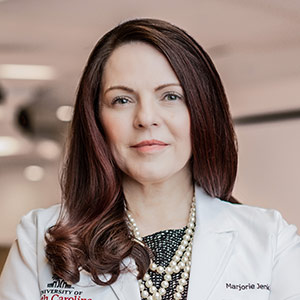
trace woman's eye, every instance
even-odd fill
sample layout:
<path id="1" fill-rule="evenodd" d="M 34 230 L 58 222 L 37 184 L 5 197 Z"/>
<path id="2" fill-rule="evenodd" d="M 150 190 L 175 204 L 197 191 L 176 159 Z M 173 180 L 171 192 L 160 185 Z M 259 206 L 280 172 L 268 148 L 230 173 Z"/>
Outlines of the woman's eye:
<path id="1" fill-rule="evenodd" d="M 168 94 L 166 94 L 164 98 L 169 101 L 173 101 L 181 99 L 182 97 L 176 94 L 170 93 Z"/>
<path id="2" fill-rule="evenodd" d="M 115 104 L 121 104 L 121 105 L 129 103 L 130 101 L 129 99 L 122 97 L 119 97 L 115 98 L 112 102 L 113 106 Z"/>

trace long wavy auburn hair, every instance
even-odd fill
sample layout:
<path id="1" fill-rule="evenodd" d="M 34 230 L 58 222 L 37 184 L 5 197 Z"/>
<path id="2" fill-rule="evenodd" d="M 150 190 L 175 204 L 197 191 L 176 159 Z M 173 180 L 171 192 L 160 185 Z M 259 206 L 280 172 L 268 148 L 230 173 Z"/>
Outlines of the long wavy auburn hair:
<path id="1" fill-rule="evenodd" d="M 150 264 L 150 254 L 146 248 L 132 240 L 128 229 L 124 207 L 125 198 L 122 190 L 121 173 L 112 156 L 99 117 L 101 78 L 105 64 L 115 48 L 127 42 L 138 41 L 152 45 L 166 57 L 178 78 L 183 89 L 191 120 L 191 135 L 192 147 L 191 170 L 194 182 L 201 187 L 211 196 L 235 203 L 232 192 L 237 170 L 237 148 L 235 135 L 225 93 L 219 76 L 209 56 L 195 40 L 183 30 L 167 22 L 154 19 L 135 19 L 121 24 L 104 35 L 98 42 L 91 53 L 79 84 L 73 118 L 70 130 L 65 162 L 62 170 L 61 183 L 63 195 L 60 215 L 56 224 L 46 232 L 46 256 L 52 268 L 53 273 L 68 282 L 75 283 L 79 281 L 81 268 L 90 273 L 94 282 L 100 285 L 108 285 L 116 281 L 121 271 L 121 264 L 123 259 L 130 256 L 134 259 L 139 271 L 138 278 L 142 278 Z M 101 280 L 100 274 L 110 274 L 109 280 Z"/>

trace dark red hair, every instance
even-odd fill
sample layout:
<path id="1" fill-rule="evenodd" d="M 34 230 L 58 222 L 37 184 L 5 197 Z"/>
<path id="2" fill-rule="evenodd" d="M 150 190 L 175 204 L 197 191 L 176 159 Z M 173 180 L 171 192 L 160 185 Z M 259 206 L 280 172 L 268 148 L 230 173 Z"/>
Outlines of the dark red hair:
<path id="1" fill-rule="evenodd" d="M 54 273 L 66 281 L 74 283 L 79 280 L 80 267 L 89 272 L 96 283 L 102 285 L 113 283 L 119 277 L 121 260 L 130 255 L 137 263 L 140 279 L 148 268 L 150 259 L 148 251 L 139 244 L 131 240 L 126 220 L 120 172 L 113 159 L 99 117 L 99 99 L 103 69 L 107 60 L 115 48 L 127 42 L 140 41 L 152 45 L 166 57 L 182 85 L 191 120 L 192 157 L 191 162 L 193 181 L 202 187 L 209 195 L 231 202 L 236 202 L 231 195 L 236 176 L 237 166 L 237 155 L 236 140 L 226 97 L 220 78 L 209 56 L 196 41 L 183 30 L 167 22 L 153 19 L 136 19 L 119 25 L 104 35 L 95 46 L 88 60 L 79 85 L 72 124 L 70 132 L 66 158 L 61 179 L 61 184 L 63 193 L 61 213 L 56 225 L 49 229 L 46 235 L 46 255 Z M 99 274 L 112 274 L 111 279 L 107 282 L 103 282 L 98 278 Z"/>

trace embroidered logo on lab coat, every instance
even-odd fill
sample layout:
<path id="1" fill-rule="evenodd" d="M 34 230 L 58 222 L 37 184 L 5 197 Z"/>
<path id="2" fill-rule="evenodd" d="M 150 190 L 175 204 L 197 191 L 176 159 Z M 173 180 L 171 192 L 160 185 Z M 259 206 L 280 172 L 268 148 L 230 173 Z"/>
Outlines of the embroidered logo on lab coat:
<path id="1" fill-rule="evenodd" d="M 56 287 L 61 288 L 74 289 L 74 288 L 62 279 L 57 276 L 58 275 L 53 275 L 52 280 L 53 278 L 53 282 L 48 284 L 47 285 L 48 288 Z"/>
<path id="2" fill-rule="evenodd" d="M 76 289 L 71 285 L 66 282 L 62 279 L 55 275 L 54 274 L 52 278 L 53 280 L 52 282 L 47 284 L 47 288 L 43 290 L 40 291 L 40 300 L 93 300 L 92 298 L 86 297 L 84 296 L 84 292 L 81 290 Z"/>

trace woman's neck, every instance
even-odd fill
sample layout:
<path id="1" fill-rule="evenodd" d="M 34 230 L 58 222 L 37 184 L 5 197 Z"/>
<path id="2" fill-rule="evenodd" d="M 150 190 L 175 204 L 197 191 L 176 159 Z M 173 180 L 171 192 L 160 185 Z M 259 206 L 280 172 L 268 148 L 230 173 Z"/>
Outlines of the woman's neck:
<path id="1" fill-rule="evenodd" d="M 186 226 L 188 221 L 189 213 L 193 196 L 193 184 L 190 176 L 186 176 L 183 178 L 174 178 L 158 183 L 139 183 L 130 178 L 125 176 L 123 182 L 123 189 L 127 203 L 127 208 L 136 222 L 142 236 L 148 235 L 161 230 L 182 228 Z"/>

